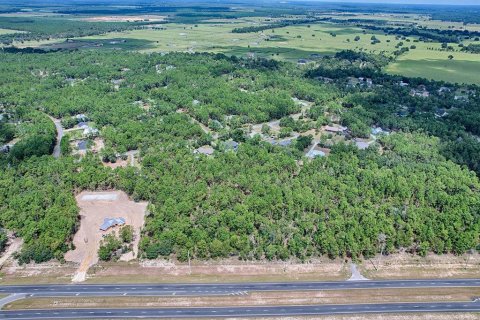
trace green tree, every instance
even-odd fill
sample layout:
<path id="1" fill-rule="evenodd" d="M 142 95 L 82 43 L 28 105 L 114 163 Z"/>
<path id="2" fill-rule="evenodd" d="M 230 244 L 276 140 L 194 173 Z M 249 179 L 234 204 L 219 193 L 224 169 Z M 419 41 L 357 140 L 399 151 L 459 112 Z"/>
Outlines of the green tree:
<path id="1" fill-rule="evenodd" d="M 134 239 L 134 230 L 132 226 L 130 225 L 124 225 L 120 230 L 120 239 L 125 243 L 131 243 Z"/>

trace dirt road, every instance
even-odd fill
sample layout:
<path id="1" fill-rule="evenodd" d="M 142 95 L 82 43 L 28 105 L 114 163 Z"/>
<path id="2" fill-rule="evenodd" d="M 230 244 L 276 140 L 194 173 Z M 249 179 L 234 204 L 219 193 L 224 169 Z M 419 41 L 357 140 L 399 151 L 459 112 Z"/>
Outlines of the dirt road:
<path id="1" fill-rule="evenodd" d="M 7 248 L 0 258 L 0 269 L 4 264 L 14 253 L 20 249 L 23 243 L 23 239 L 19 238 L 15 238 L 15 239 L 10 240 Z"/>

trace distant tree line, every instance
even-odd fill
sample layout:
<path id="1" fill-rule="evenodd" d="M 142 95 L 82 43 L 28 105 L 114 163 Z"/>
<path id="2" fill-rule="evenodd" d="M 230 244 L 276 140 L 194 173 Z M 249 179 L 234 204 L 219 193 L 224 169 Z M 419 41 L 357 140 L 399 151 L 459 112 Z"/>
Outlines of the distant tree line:
<path id="1" fill-rule="evenodd" d="M 253 33 L 271 29 L 276 29 L 294 25 L 314 23 L 321 21 L 326 21 L 328 18 L 307 18 L 305 19 L 284 20 L 277 22 L 263 25 L 235 28 L 232 31 L 232 33 Z"/>

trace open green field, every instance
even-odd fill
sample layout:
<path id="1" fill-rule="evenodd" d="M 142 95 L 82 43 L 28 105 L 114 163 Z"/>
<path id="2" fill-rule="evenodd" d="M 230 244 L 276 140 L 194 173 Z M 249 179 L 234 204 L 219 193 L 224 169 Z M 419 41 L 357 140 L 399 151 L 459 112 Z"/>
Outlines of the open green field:
<path id="1" fill-rule="evenodd" d="M 463 52 L 451 52 L 427 50 L 425 45 L 420 44 L 417 50 L 412 50 L 398 58 L 397 61 L 391 64 L 387 67 L 386 71 L 393 74 L 399 74 L 414 77 L 422 77 L 430 79 L 461 83 L 469 83 L 480 84 L 480 55 Z M 454 56 L 454 59 L 450 60 L 447 58 L 450 54 Z"/>
<path id="2" fill-rule="evenodd" d="M 372 20 L 385 21 L 390 26 L 403 25 L 416 24 L 420 26 L 433 29 L 448 30 L 459 30 L 480 31 L 480 24 L 471 24 L 465 25 L 461 22 L 434 20 L 427 15 L 413 14 L 400 14 L 388 13 L 380 14 L 366 13 L 364 14 L 347 15 L 329 14 L 321 15 L 321 17 L 326 17 L 338 20 L 358 19 L 361 20 Z"/>
<path id="3" fill-rule="evenodd" d="M 196 52 L 220 52 L 242 56 L 250 52 L 261 57 L 267 57 L 274 56 L 281 60 L 295 60 L 301 58 L 308 58 L 312 54 L 331 54 L 344 49 L 355 49 L 374 53 L 385 52 L 390 53 L 396 50 L 395 46 L 397 42 L 394 36 L 385 36 L 379 33 L 375 35 L 382 43 L 371 45 L 371 38 L 374 34 L 370 33 L 363 34 L 360 28 L 348 28 L 332 24 L 320 23 L 309 25 L 299 25 L 265 31 L 261 33 L 232 33 L 231 30 L 236 27 L 250 26 L 251 22 L 241 20 L 234 23 L 216 23 L 200 24 L 196 26 L 180 24 L 171 24 L 165 25 L 166 30 L 157 30 L 149 29 L 110 33 L 99 36 L 81 38 L 85 40 L 128 39 L 137 40 L 142 40 L 151 44 L 150 48 L 146 49 L 138 48 L 142 51 L 168 52 L 173 51 Z M 46 45 L 59 42 L 50 40 L 39 42 L 26 42 L 22 46 L 33 46 Z M 354 41 L 355 36 L 360 36 L 360 41 Z"/>
<path id="4" fill-rule="evenodd" d="M 293 61 L 310 58 L 314 54 L 321 55 L 332 54 L 345 49 L 360 50 L 365 52 L 390 55 L 397 50 L 396 46 L 401 40 L 395 40 L 395 36 L 363 30 L 359 28 L 330 23 L 316 23 L 309 25 L 296 25 L 253 33 L 231 33 L 232 29 L 242 27 L 259 25 L 273 22 L 254 17 L 231 20 L 208 20 L 200 24 L 161 24 L 162 29 L 144 29 L 110 33 L 77 39 L 84 41 L 94 41 L 104 43 L 103 50 L 113 48 L 146 52 L 218 52 L 243 57 L 247 55 Z M 450 52 L 430 50 L 427 48 L 440 48 L 440 43 L 431 43 L 415 42 L 416 38 L 412 37 L 402 41 L 405 47 L 416 46 L 416 48 L 400 57 L 385 70 L 389 73 L 423 77 L 461 83 L 480 83 L 480 55 L 461 52 Z M 56 47 L 65 40 L 54 39 L 40 42 L 33 41 L 15 45 L 22 47 L 33 46 L 49 46 Z M 403 17 L 403 21 L 431 23 L 418 16 Z M 400 17 L 392 16 L 373 16 L 367 15 L 360 18 L 379 18 L 395 21 Z M 109 45 L 110 41 L 124 38 L 125 42 Z M 372 36 L 376 37 L 381 43 L 372 44 Z M 450 54 L 455 55 L 453 60 L 447 59 Z M 354 42 L 356 36 L 361 38 Z"/>
<path id="5" fill-rule="evenodd" d="M 23 31 L 12 30 L 10 29 L 4 29 L 0 28 L 0 35 L 9 34 L 15 33 L 19 33 Z"/>

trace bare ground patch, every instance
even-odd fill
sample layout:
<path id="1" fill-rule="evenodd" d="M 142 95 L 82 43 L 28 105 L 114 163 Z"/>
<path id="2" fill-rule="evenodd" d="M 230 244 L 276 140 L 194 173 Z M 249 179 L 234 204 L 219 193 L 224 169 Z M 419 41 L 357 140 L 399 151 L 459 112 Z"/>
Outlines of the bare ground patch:
<path id="1" fill-rule="evenodd" d="M 89 268 L 98 262 L 98 257 L 97 252 L 101 241 L 104 235 L 118 230 L 118 227 L 112 228 L 106 231 L 101 231 L 100 226 L 103 222 L 105 218 L 114 218 L 121 217 L 125 219 L 127 225 L 133 226 L 135 234 L 135 239 L 133 245 L 133 254 L 130 258 L 136 258 L 140 236 L 140 231 L 144 223 L 144 218 L 147 205 L 145 202 L 137 203 L 129 199 L 125 193 L 120 191 L 110 191 L 106 192 L 81 192 L 76 198 L 80 211 L 81 220 L 80 223 L 80 228 L 75 235 L 73 241 L 75 246 L 75 250 L 67 252 L 65 256 L 66 260 L 80 264 L 78 271 L 74 277 L 74 281 L 83 281 Z"/>
<path id="2" fill-rule="evenodd" d="M 340 260 L 331 260 L 327 258 L 316 259 L 309 263 L 283 262 L 244 262 L 234 258 L 226 260 L 205 262 L 195 261 L 190 266 L 186 263 L 178 263 L 162 260 L 147 260 L 140 263 L 135 262 L 125 263 L 101 263 L 90 269 L 88 282 L 95 283 L 109 282 L 122 283 L 199 282 L 231 282 L 254 281 L 285 281 L 308 280 L 345 280 L 350 276 L 348 265 Z"/>
<path id="3" fill-rule="evenodd" d="M 386 256 L 379 256 L 363 262 L 360 267 L 362 274 L 371 279 L 403 279 L 430 278 L 480 278 L 480 254 L 476 253 L 459 256 L 449 255 L 451 254 L 441 255 L 430 254 L 425 257 L 420 257 L 405 253 L 399 253 Z"/>
<path id="4" fill-rule="evenodd" d="M 127 160 L 117 159 L 116 162 L 113 163 L 109 162 L 102 162 L 102 164 L 106 167 L 108 167 L 112 169 L 123 167 L 127 167 L 129 165 L 129 161 Z"/>
<path id="5" fill-rule="evenodd" d="M 23 239 L 19 238 L 17 238 L 9 237 L 6 250 L 3 252 L 0 258 L 0 270 L 6 262 L 10 259 L 15 252 L 19 251 L 23 244 Z"/>
<path id="6" fill-rule="evenodd" d="M 62 264 L 56 261 L 47 262 L 38 264 L 32 263 L 25 265 L 20 265 L 15 261 L 6 264 L 2 269 L 1 285 L 12 284 L 18 285 L 23 284 L 31 284 L 68 283 L 71 279 L 77 268 L 76 264 L 70 263 Z"/>

